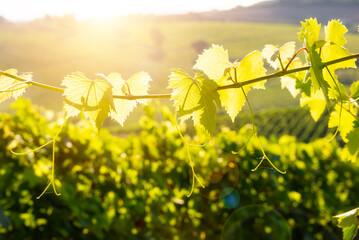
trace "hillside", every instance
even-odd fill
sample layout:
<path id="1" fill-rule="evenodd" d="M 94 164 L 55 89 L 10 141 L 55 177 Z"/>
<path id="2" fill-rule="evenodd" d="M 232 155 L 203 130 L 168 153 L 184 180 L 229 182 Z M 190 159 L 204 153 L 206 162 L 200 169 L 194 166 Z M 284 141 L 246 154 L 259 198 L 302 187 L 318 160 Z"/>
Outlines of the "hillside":
<path id="1" fill-rule="evenodd" d="M 182 15 L 181 18 L 189 20 L 196 20 L 229 21 L 240 21 L 263 22 L 278 22 L 295 23 L 306 18 L 317 17 L 320 22 L 326 22 L 334 18 L 337 19 L 341 19 L 345 24 L 354 25 L 359 24 L 359 5 L 358 1 L 355 1 L 343 3 L 342 1 L 326 1 L 320 4 L 320 1 L 316 1 L 308 3 L 302 3 L 299 1 L 290 1 L 288 0 L 279 2 L 277 1 L 264 2 L 248 7 L 243 7 L 239 6 L 233 9 L 224 11 L 215 11 L 200 13 L 194 13 Z M 172 16 L 167 16 L 168 19 L 175 18 Z"/>

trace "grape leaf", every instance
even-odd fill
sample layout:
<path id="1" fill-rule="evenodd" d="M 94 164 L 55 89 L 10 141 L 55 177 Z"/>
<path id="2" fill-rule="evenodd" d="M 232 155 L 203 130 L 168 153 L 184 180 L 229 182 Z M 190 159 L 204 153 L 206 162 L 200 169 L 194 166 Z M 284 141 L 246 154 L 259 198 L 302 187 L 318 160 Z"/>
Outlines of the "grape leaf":
<path id="1" fill-rule="evenodd" d="M 332 20 L 328 22 L 327 26 L 324 27 L 325 35 L 325 40 L 329 42 L 332 42 L 339 46 L 342 46 L 347 42 L 344 36 L 344 34 L 348 31 L 346 27 L 339 21 L 341 20 Z"/>
<path id="2" fill-rule="evenodd" d="M 322 68 L 323 70 L 323 63 L 321 58 L 315 49 L 316 48 L 312 48 L 312 49 L 309 56 L 310 58 L 311 66 L 310 70 L 309 70 L 312 82 L 312 92 L 315 92 L 321 90 L 323 93 L 325 98 L 329 97 L 328 96 L 329 83 L 324 79 Z"/>
<path id="3" fill-rule="evenodd" d="M 281 77 L 281 87 L 282 89 L 287 88 L 290 93 L 293 97 L 294 99 L 300 92 L 300 90 L 296 89 L 296 83 L 295 79 L 292 78 L 288 76 L 283 76 L 285 77 Z"/>
<path id="4" fill-rule="evenodd" d="M 226 50 L 221 46 L 220 46 L 213 44 L 211 48 L 209 49 L 204 50 L 204 52 L 200 55 L 196 61 L 196 63 L 193 68 L 195 69 L 202 70 L 210 79 L 214 79 L 215 80 L 219 79 L 223 76 L 225 69 L 231 66 L 231 62 L 229 60 L 228 51 Z"/>
<path id="5" fill-rule="evenodd" d="M 327 26 L 325 26 L 325 41 L 326 43 L 321 50 L 322 58 L 325 62 L 331 61 L 336 59 L 345 57 L 350 55 L 347 49 L 342 46 L 347 42 L 344 36 L 347 31 L 346 27 L 338 20 L 333 20 L 328 22 Z M 346 93 L 345 87 L 341 84 L 339 82 L 336 75 L 335 76 L 335 71 L 340 68 L 356 68 L 355 59 L 351 59 L 346 61 L 334 64 L 329 66 L 323 70 L 323 75 L 324 79 L 326 79 L 330 86 L 330 90 L 329 95 L 330 98 L 336 100 L 340 99 L 344 100 L 348 100 L 348 97 Z"/>
<path id="6" fill-rule="evenodd" d="M 296 89 L 300 89 L 303 94 L 309 97 L 311 96 L 311 85 L 312 83 L 309 77 L 310 74 L 308 70 L 306 73 L 302 72 L 304 73 L 304 77 L 302 78 L 297 78 L 296 83 Z"/>
<path id="7" fill-rule="evenodd" d="M 335 75 L 333 76 L 336 84 L 328 90 L 328 95 L 329 99 L 345 101 L 347 101 L 349 100 L 349 96 L 345 87 L 345 86 L 338 81 L 336 76 Z"/>
<path id="8" fill-rule="evenodd" d="M 192 116 L 195 126 L 198 126 L 206 132 L 207 134 L 212 135 L 216 125 L 216 106 L 220 108 L 221 104 L 217 90 L 218 85 L 201 71 L 196 71 L 195 77 L 193 78 L 182 70 L 177 69 L 173 69 L 170 76 L 169 87 L 173 89 L 171 96 L 171 100 L 174 100 L 174 105 L 182 121 L 186 120 Z"/>
<path id="9" fill-rule="evenodd" d="M 29 86 L 29 84 L 17 80 L 6 76 L 4 75 L 0 75 L 0 92 L 1 90 L 0 94 L 0 103 L 12 97 L 16 99 L 25 92 L 25 88 Z M 28 81 L 32 81 L 32 74 L 30 73 L 26 73 L 18 76 L 17 74 L 17 70 L 15 69 L 9 69 L 5 71 L 5 72 L 14 76 L 17 76 L 24 79 Z"/>
<path id="10" fill-rule="evenodd" d="M 266 70 L 263 65 L 263 58 L 262 54 L 258 51 L 254 51 L 243 58 L 240 63 L 235 63 L 232 65 L 227 73 L 227 77 L 221 78 L 218 82 L 219 85 L 222 86 L 238 82 L 243 82 L 255 78 L 265 76 Z M 260 88 L 264 89 L 264 85 L 265 81 L 255 83 L 246 85 L 241 88 L 236 88 L 219 90 L 220 99 L 230 117 L 233 121 L 239 112 L 242 108 L 245 102 L 245 97 L 244 93 L 247 94 L 251 87 L 254 88 Z"/>
<path id="11" fill-rule="evenodd" d="M 351 96 L 352 101 L 357 103 L 359 108 L 359 81 L 355 81 L 357 82 L 353 82 L 350 87 L 351 94 L 350 98 Z"/>
<path id="12" fill-rule="evenodd" d="M 123 79 L 119 73 L 112 73 L 108 75 L 108 81 L 112 84 L 113 88 L 113 95 L 121 95 L 123 96 L 128 95 L 147 95 L 149 87 L 149 82 L 152 81 L 151 77 L 147 73 L 143 72 L 139 72 L 126 81 Z M 142 99 L 137 100 L 113 99 L 115 108 L 110 110 L 110 114 L 111 118 L 118 122 L 122 127 L 124 122 L 130 113 L 137 105 L 137 103 L 142 103 L 146 105 L 147 101 Z"/>
<path id="13" fill-rule="evenodd" d="M 287 88 L 288 90 L 294 98 L 300 93 L 300 89 L 297 88 L 297 82 L 303 82 L 305 77 L 305 72 L 303 71 L 299 71 L 301 72 L 292 73 L 281 77 L 281 87 L 282 89 Z M 299 58 L 297 58 L 289 65 L 288 70 L 301 67 L 304 66 Z"/>
<path id="14" fill-rule="evenodd" d="M 321 24 L 318 24 L 317 19 L 315 18 L 309 18 L 311 19 L 306 19 L 306 21 L 305 22 L 301 22 L 302 28 L 301 27 L 299 34 L 298 32 L 299 38 L 303 43 L 304 43 L 308 50 L 310 50 L 315 43 L 318 40 L 321 27 Z"/>
<path id="15" fill-rule="evenodd" d="M 354 224 L 349 227 L 347 227 L 343 228 L 343 240 L 353 240 L 357 233 L 358 229 L 358 225 Z"/>
<path id="16" fill-rule="evenodd" d="M 295 42 L 293 41 L 285 44 L 279 48 L 273 45 L 269 44 L 265 45 L 265 47 L 262 52 L 263 57 L 267 60 L 267 61 L 274 69 L 278 69 L 280 66 L 280 62 L 277 56 L 280 56 L 282 63 L 285 64 L 293 55 L 295 51 Z"/>
<path id="17" fill-rule="evenodd" d="M 315 121 L 319 121 L 318 120 L 324 111 L 326 106 L 326 102 L 324 99 L 323 93 L 321 91 L 317 91 L 317 92 L 310 97 L 309 97 L 304 94 L 302 94 L 300 101 L 301 108 L 302 107 L 306 105 L 310 108 L 310 112 L 312 117 Z"/>
<path id="18" fill-rule="evenodd" d="M 93 80 L 88 79 L 82 72 L 76 72 L 71 75 L 66 76 L 62 82 L 62 85 L 65 86 L 64 95 L 66 97 L 64 106 L 66 113 L 66 118 L 77 116 L 81 112 L 83 112 L 86 118 L 90 119 L 93 124 L 99 129 L 103 122 L 107 118 L 110 108 L 114 109 L 114 104 L 112 94 L 112 87 L 108 80 L 104 76 L 100 75 L 97 79 Z"/>
<path id="19" fill-rule="evenodd" d="M 349 155 L 349 160 L 354 162 L 359 156 L 359 147 L 358 149 L 359 143 L 359 128 L 355 128 L 350 132 L 348 133 L 346 137 L 348 142 L 347 143 L 345 147 L 345 149 Z"/>
<path id="20" fill-rule="evenodd" d="M 336 105 L 334 111 L 331 112 L 329 120 L 328 125 L 329 128 L 333 128 L 338 126 L 341 137 L 343 138 L 344 142 L 348 142 L 347 135 L 350 132 L 354 129 L 354 123 L 356 119 L 353 115 L 356 115 L 357 111 L 355 108 L 351 108 L 349 113 L 349 105 L 347 104 L 343 104 L 343 108 L 341 112 L 341 119 L 340 126 L 337 125 L 339 124 L 340 110 L 340 105 Z"/>
<path id="21" fill-rule="evenodd" d="M 358 212 L 359 208 L 355 208 L 355 209 L 349 211 L 342 214 L 340 214 L 333 217 L 336 218 L 337 218 L 338 223 L 338 227 L 342 228 L 349 227 L 354 224 L 358 224 L 359 223 L 358 216 Z"/>

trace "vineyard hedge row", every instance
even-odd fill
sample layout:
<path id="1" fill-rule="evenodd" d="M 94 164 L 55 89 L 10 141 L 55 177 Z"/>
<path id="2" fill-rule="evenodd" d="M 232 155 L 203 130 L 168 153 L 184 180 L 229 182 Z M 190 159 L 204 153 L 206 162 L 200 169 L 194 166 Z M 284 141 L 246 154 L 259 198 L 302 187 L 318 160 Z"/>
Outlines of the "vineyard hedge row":
<path id="1" fill-rule="evenodd" d="M 249 141 L 245 148 L 241 149 L 246 143 L 251 133 L 251 128 L 244 127 L 237 132 L 225 128 L 203 147 L 190 147 L 197 174 L 201 177 L 206 189 L 196 188 L 191 197 L 186 197 L 191 187 L 191 174 L 185 149 L 173 123 L 172 114 L 165 108 L 161 109 L 165 119 L 160 123 L 153 121 L 154 108 L 146 107 L 146 115 L 141 118 L 140 122 L 143 129 L 138 136 L 129 135 L 125 138 L 114 137 L 105 128 L 97 133 L 88 121 L 81 120 L 67 124 L 59 136 L 56 157 L 56 184 L 61 197 L 48 193 L 39 200 L 35 199 L 45 187 L 51 173 L 51 146 L 24 156 L 15 156 L 8 150 L 25 151 L 41 145 L 50 140 L 59 128 L 56 120 L 62 116 L 53 116 L 52 112 L 36 110 L 29 102 L 21 99 L 12 105 L 17 114 L 0 114 L 0 238 L 7 239 L 219 239 L 221 235 L 225 239 L 231 239 L 231 232 L 238 232 L 237 237 L 244 240 L 247 233 L 254 239 L 267 239 L 264 235 L 277 239 L 289 239 L 289 234 L 295 239 L 339 239 L 342 234 L 332 216 L 356 206 L 359 190 L 356 186 L 359 182 L 359 168 L 353 164 L 340 161 L 340 149 L 335 141 L 317 140 L 309 144 L 297 142 L 294 137 L 283 136 L 276 142 L 270 142 L 262 137 L 261 141 L 267 153 L 278 167 L 286 170 L 287 174 L 283 175 L 264 165 L 257 172 L 250 172 L 260 160 L 262 154 L 256 142 Z M 188 140 L 197 144 L 206 142 L 205 136 L 200 135 Z M 264 221 L 263 208 L 275 209 L 267 214 L 268 221 Z M 251 212 L 245 220 L 239 217 Z"/>

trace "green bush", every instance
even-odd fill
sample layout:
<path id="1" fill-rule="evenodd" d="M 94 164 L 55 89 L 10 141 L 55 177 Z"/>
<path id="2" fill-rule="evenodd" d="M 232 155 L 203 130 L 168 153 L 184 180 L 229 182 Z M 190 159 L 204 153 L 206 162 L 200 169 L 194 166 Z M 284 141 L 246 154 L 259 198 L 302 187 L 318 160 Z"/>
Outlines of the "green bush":
<path id="1" fill-rule="evenodd" d="M 56 186 L 62 195 L 58 197 L 50 191 L 38 200 L 36 198 L 48 183 L 51 172 L 51 146 L 23 156 L 12 155 L 10 149 L 21 152 L 37 147 L 49 141 L 59 128 L 57 116 L 53 122 L 47 123 L 52 112 L 36 111 L 28 101 L 19 100 L 12 106 L 16 111 L 14 115 L 0 114 L 0 237 L 7 239 L 220 239 L 247 239 L 248 234 L 255 239 L 287 239 L 291 233 L 292 239 L 339 239 L 341 235 L 332 216 L 356 206 L 359 189 L 355 187 L 358 182 L 359 168 L 354 164 L 340 161 L 340 150 L 335 141 L 318 140 L 309 144 L 296 142 L 295 137 L 283 136 L 276 142 L 270 142 L 264 138 L 260 139 L 268 155 L 279 168 L 286 170 L 287 174 L 283 175 L 264 165 L 255 172 L 251 171 L 261 159 L 262 154 L 254 138 L 247 143 L 251 132 L 246 126 L 235 132 L 225 128 L 210 141 L 200 134 L 193 138 L 185 137 L 193 144 L 208 143 L 201 147 L 191 146 L 190 150 L 195 166 L 196 172 L 206 186 L 204 189 L 197 187 L 191 197 L 186 197 L 190 190 L 192 177 L 184 145 L 178 134 L 171 115 L 167 109 L 161 109 L 165 119 L 161 123 L 153 121 L 154 110 L 148 107 L 140 122 L 143 129 L 137 136 L 129 135 L 123 138 L 113 136 L 103 128 L 98 134 L 87 121 L 83 120 L 67 124 L 59 136 L 56 151 Z"/>

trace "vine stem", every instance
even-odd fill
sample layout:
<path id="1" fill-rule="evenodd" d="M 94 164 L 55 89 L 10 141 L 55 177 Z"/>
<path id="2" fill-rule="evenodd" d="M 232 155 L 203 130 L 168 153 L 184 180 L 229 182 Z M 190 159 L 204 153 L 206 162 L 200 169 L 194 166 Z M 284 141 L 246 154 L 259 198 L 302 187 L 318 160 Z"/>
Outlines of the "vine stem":
<path id="1" fill-rule="evenodd" d="M 220 86 L 216 89 L 219 90 L 234 88 L 239 88 L 246 85 L 252 84 L 263 81 L 269 79 L 280 77 L 293 73 L 309 70 L 311 65 L 306 66 L 288 70 L 286 69 L 261 77 L 256 78 L 241 82 L 237 82 L 232 84 Z M 53 86 L 33 81 L 29 81 L 21 77 L 15 76 L 3 71 L 0 71 L 0 75 L 4 75 L 5 76 L 26 83 L 26 84 L 35 86 L 54 91 L 60 92 L 64 92 L 63 88 Z M 149 94 L 147 95 L 125 95 L 127 96 L 119 95 L 113 95 L 113 98 L 118 99 L 132 100 L 143 99 L 152 99 L 167 98 L 171 98 L 171 94 Z M 352 59 L 359 58 L 359 53 L 345 57 L 336 59 L 328 62 L 324 62 L 322 66 L 323 68 L 334 64 L 346 61 Z"/>
<path id="2" fill-rule="evenodd" d="M 280 71 L 272 74 L 269 74 L 265 76 L 248 80 L 247 81 L 239 82 L 232 84 L 218 87 L 218 91 L 219 90 L 234 88 L 239 88 L 243 86 L 256 83 L 268 79 L 280 77 L 293 73 L 309 70 L 311 66 L 309 65 L 307 66 L 301 67 L 289 70 Z M 359 52 L 358 54 L 354 54 L 346 57 L 341 58 L 326 62 L 323 62 L 323 68 L 337 63 L 346 61 L 352 59 L 359 58 Z"/>

